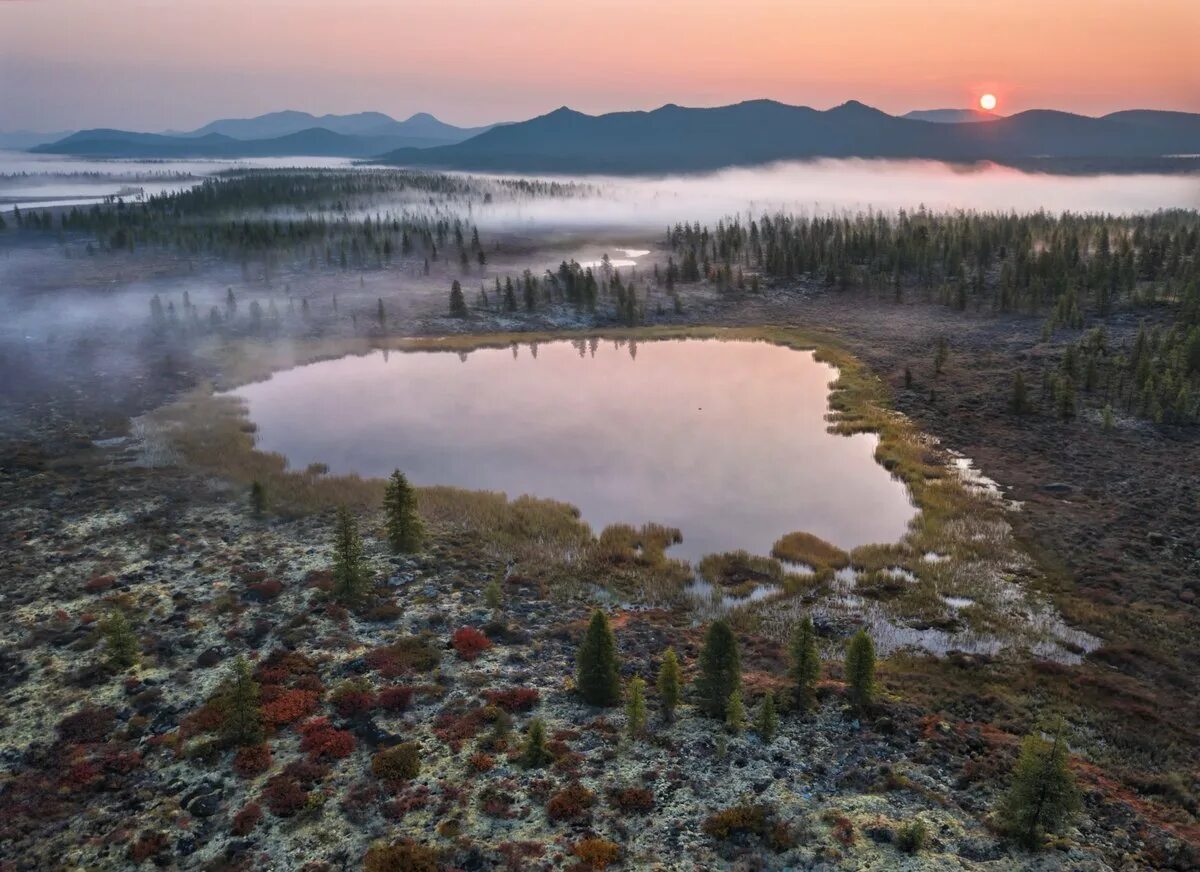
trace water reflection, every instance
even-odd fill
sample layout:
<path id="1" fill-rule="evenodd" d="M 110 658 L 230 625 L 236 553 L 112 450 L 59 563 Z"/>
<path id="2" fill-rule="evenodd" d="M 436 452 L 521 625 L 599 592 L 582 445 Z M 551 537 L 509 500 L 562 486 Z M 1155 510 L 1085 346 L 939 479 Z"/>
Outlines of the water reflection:
<path id="1" fill-rule="evenodd" d="M 829 434 L 826 423 L 828 385 L 837 373 L 811 355 L 764 343 L 693 340 L 613 343 L 592 338 L 456 354 L 434 352 L 374 354 L 306 365 L 238 390 L 258 428 L 259 448 L 284 454 L 294 469 L 325 462 L 333 472 L 385 476 L 398 466 L 419 484 L 445 484 L 556 498 L 578 506 L 595 531 L 612 522 L 658 522 L 682 529 L 684 541 L 670 553 L 695 561 L 705 554 L 742 548 L 764 555 L 781 534 L 804 529 L 844 548 L 899 539 L 914 511 L 905 488 L 872 459 L 877 437 L 865 434 L 848 437 Z"/>

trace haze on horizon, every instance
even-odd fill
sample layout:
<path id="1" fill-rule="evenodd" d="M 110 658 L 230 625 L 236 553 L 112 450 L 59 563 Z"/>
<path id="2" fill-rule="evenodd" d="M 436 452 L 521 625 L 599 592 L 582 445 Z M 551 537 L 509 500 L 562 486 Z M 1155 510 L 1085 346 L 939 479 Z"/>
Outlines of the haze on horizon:
<path id="1" fill-rule="evenodd" d="M 1005 114 L 1032 108 L 1054 108 L 1094 115 L 1129 107 L 1200 111 L 1200 72 L 1192 45 L 1200 28 L 1200 4 L 1192 0 L 1146 0 L 1134 7 L 1122 0 L 976 0 L 931 0 L 922 4 L 869 0 L 813 5 L 787 0 L 746 0 L 737 6 L 716 0 L 666 0 L 648 7 L 634 0 L 401 0 L 106 0 L 0 0 L 0 130 L 111 126 L 149 130 L 193 128 L 217 117 L 246 116 L 287 108 L 321 113 L 378 110 L 400 117 L 427 110 L 452 123 L 470 125 L 531 117 L 562 105 L 593 113 L 654 107 L 670 102 L 701 107 L 760 97 L 823 108 L 854 98 L 897 114 L 911 109 L 972 106 L 983 92 L 995 93 Z"/>

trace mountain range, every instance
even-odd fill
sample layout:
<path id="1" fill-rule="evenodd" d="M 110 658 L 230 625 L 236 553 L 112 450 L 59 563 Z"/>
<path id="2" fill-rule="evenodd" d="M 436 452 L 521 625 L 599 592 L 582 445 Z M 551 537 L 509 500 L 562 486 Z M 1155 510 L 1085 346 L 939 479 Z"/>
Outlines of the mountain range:
<path id="1" fill-rule="evenodd" d="M 892 116 L 854 100 L 825 111 L 762 100 L 715 108 L 695 109 L 670 105 L 648 112 L 620 112 L 592 117 L 566 108 L 520 123 L 499 127 L 457 144 L 424 149 L 401 149 L 380 158 L 386 163 L 456 169 L 541 172 L 643 173 L 710 170 L 728 166 L 824 157 L 915 158 L 970 162 L 984 160 L 1011 163 L 1056 159 L 1143 162 L 1171 155 L 1200 155 L 1200 114 L 1136 110 L 1096 118 L 1049 110 L 1033 110 L 982 121 L 946 123 Z"/>
<path id="2" fill-rule="evenodd" d="M 34 152 L 98 157 L 149 158 L 185 157 L 328 156 L 366 158 L 400 148 L 425 148 L 458 143 L 492 127 L 461 128 L 445 123 L 424 112 L 400 121 L 378 112 L 318 116 L 291 110 L 242 119 L 221 119 L 187 132 L 145 133 L 103 128 L 78 131 L 52 142 L 39 144 L 30 149 Z"/>
<path id="3" fill-rule="evenodd" d="M 686 172 L 808 158 L 914 158 L 966 162 L 982 161 L 1041 166 L 1064 161 L 1085 168 L 1195 168 L 1195 156 L 1200 154 L 1200 114 L 1133 109 L 1096 118 L 1052 110 L 1032 110 L 1005 117 L 971 110 L 923 110 L 896 117 L 853 100 L 825 111 L 766 100 L 755 100 L 716 108 L 687 108 L 670 104 L 654 110 L 588 115 L 565 107 L 527 121 L 481 128 L 457 128 L 422 113 L 400 122 L 380 113 L 320 117 L 298 112 L 280 112 L 249 119 L 224 119 L 186 133 L 154 134 L 105 129 L 81 131 L 32 151 L 100 157 L 151 157 L 340 156 L 396 165 L 513 172 L 614 173 Z"/>

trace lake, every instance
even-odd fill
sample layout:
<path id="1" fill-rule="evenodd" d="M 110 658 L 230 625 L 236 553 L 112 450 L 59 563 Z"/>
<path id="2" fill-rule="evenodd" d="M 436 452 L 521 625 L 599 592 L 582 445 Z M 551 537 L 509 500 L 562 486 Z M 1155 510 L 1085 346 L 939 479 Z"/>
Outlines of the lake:
<path id="1" fill-rule="evenodd" d="M 282 453 L 297 470 L 319 461 L 333 472 L 383 477 L 398 467 L 419 485 L 441 484 L 553 498 L 575 504 L 596 532 L 612 522 L 658 522 L 681 529 L 684 541 L 669 553 L 695 561 L 705 554 L 740 549 L 764 555 L 784 533 L 803 529 L 845 548 L 900 539 L 915 511 L 906 488 L 874 461 L 875 435 L 831 435 L 826 424 L 828 389 L 837 372 L 808 353 L 756 341 L 668 340 L 632 343 L 566 341 L 466 353 L 380 351 L 294 368 L 232 392 L 245 400 L 260 450 Z"/>

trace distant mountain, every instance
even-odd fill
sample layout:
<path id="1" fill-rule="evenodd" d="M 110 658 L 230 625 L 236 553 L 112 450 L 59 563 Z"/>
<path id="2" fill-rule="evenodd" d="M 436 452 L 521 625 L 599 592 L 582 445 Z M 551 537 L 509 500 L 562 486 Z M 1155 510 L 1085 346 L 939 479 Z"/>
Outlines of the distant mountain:
<path id="1" fill-rule="evenodd" d="M 288 110 L 244 119 L 225 119 L 214 121 L 196 130 L 184 133 L 170 134 L 182 137 L 201 137 L 214 133 L 241 140 L 272 139 L 316 128 L 350 136 L 394 137 L 413 140 L 413 143 L 448 144 L 456 143 L 488 130 L 492 126 L 461 128 L 447 124 L 427 113 L 418 113 L 401 122 L 380 112 L 367 112 L 344 115 L 328 115 L 317 116 L 304 112 Z"/>
<path id="2" fill-rule="evenodd" d="M 911 111 L 899 117 L 911 120 L 926 121 L 936 123 L 961 123 L 994 120 L 1003 116 L 977 109 L 960 109 L 944 108 L 929 110 L 917 110 Z"/>
<path id="3" fill-rule="evenodd" d="M 0 131 L 0 149 L 13 150 L 26 150 L 35 146 L 59 140 L 70 135 L 74 131 L 65 131 L 50 133 L 22 130 L 14 131 Z"/>
<path id="4" fill-rule="evenodd" d="M 445 140 L 411 135 L 348 135 L 321 128 L 310 128 L 275 137 L 245 140 L 214 132 L 192 135 L 165 135 L 106 129 L 83 130 L 57 141 L 32 148 L 32 152 L 113 158 L 219 158 L 293 156 L 365 158 L 402 148 L 421 149 L 445 144 Z"/>
<path id="5" fill-rule="evenodd" d="M 1168 155 L 1200 153 L 1200 131 L 1192 128 L 1198 114 L 1172 120 L 1153 115 L 1128 118 L 1095 118 L 1048 110 L 1035 110 L 987 121 L 947 124 L 892 116 L 855 101 L 824 111 L 761 100 L 714 108 L 686 108 L 670 104 L 649 112 L 620 112 L 591 117 L 565 107 L 530 120 L 493 129 L 458 144 L 424 149 L 400 149 L 380 159 L 391 164 L 459 169 L 531 172 L 643 173 L 710 170 L 728 166 L 823 157 L 917 158 L 959 161 L 991 160 L 1000 162 L 1087 161 L 1093 166 L 1122 161 L 1145 161 Z"/>

